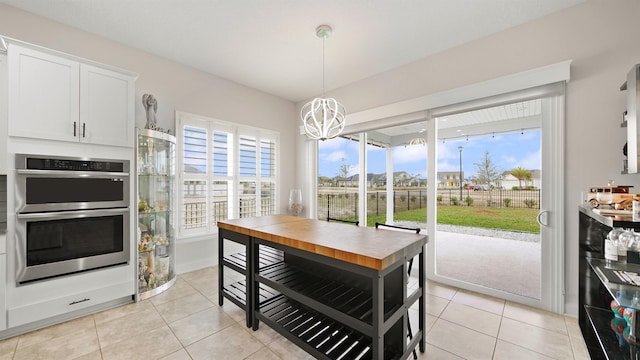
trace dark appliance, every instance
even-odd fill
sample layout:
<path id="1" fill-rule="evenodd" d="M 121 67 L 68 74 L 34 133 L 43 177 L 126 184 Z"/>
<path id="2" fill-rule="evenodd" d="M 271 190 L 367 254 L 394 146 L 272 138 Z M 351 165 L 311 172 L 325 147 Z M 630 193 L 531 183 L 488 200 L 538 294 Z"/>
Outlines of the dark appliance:
<path id="1" fill-rule="evenodd" d="M 588 259 L 592 258 L 604 260 L 604 242 L 609 232 L 614 228 L 622 228 L 640 230 L 640 222 L 633 222 L 631 216 L 604 215 L 596 214 L 590 206 L 582 206 L 579 210 L 579 324 L 591 359 L 595 360 L 604 359 L 629 359 L 629 347 L 620 347 L 619 340 L 610 328 L 613 315 L 610 309 L 610 305 L 613 298 L 610 293 L 605 287 L 589 264 Z M 629 252 L 627 261 L 631 263 L 640 263 L 639 253 Z M 594 325 L 598 328 L 601 336 L 599 337 L 595 334 Z"/>
<path id="2" fill-rule="evenodd" d="M 130 258 L 130 211 L 129 206 L 130 184 L 128 160 L 89 159 L 16 154 L 16 178 L 15 187 L 17 270 L 16 280 L 18 284 L 89 270 L 128 263 Z"/>
<path id="3" fill-rule="evenodd" d="M 609 309 L 612 298 L 608 291 L 602 284 L 588 263 L 588 258 L 593 258 L 604 259 L 604 241 L 607 235 L 612 228 L 599 222 L 580 211 L 579 217 L 579 324 L 590 356 L 592 360 L 605 359 L 598 340 L 586 312 L 585 305 L 605 309 Z"/>

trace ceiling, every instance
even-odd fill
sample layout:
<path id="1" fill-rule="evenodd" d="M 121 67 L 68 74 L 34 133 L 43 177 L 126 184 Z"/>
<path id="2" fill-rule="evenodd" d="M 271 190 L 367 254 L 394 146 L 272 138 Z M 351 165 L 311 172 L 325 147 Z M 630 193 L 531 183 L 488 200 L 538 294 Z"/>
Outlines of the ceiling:
<path id="1" fill-rule="evenodd" d="M 505 104 L 436 118 L 438 130 L 438 141 L 457 140 L 483 136 L 493 136 L 508 133 L 517 133 L 539 128 L 541 124 L 542 108 L 542 100 L 538 98 L 509 104 Z M 391 146 L 400 146 L 409 144 L 414 139 L 421 138 L 426 140 L 428 133 L 427 129 L 428 125 L 426 120 L 368 131 L 368 141 L 373 144 L 384 147 Z M 349 138 L 358 139 L 360 134 L 348 134 Z"/>
<path id="2" fill-rule="evenodd" d="M 283 98 L 296 102 L 318 95 L 322 92 L 322 40 L 315 36 L 315 28 L 322 23 L 333 27 L 333 35 L 325 41 L 325 89 L 329 91 L 375 75 L 459 45 L 586 1 L 582 0 L 327 0 L 318 1 L 296 0 L 0 0 L 4 3 L 69 25 Z"/>

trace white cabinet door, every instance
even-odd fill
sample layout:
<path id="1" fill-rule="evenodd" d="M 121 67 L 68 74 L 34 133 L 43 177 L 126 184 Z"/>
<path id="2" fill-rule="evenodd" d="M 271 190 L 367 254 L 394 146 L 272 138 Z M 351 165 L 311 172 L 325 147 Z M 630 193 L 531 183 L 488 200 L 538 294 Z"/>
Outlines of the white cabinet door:
<path id="1" fill-rule="evenodd" d="M 131 76 L 89 65 L 81 64 L 80 69 L 80 141 L 98 144 L 133 147 L 134 127 L 134 82 Z"/>
<path id="2" fill-rule="evenodd" d="M 6 294 L 6 254 L 0 254 L 0 331 L 7 329 L 7 317 Z"/>
<path id="3" fill-rule="evenodd" d="M 11 44 L 8 49 L 9 83 L 9 118 L 8 131 L 10 136 L 16 136 L 69 141 L 77 141 L 80 127 L 78 122 L 79 118 L 79 62 Z"/>
<path id="4" fill-rule="evenodd" d="M 8 112 L 7 106 L 8 102 L 8 75 L 7 56 L 0 54 L 0 174 L 7 175 L 7 159 L 8 155 L 7 150 L 7 134 Z"/>

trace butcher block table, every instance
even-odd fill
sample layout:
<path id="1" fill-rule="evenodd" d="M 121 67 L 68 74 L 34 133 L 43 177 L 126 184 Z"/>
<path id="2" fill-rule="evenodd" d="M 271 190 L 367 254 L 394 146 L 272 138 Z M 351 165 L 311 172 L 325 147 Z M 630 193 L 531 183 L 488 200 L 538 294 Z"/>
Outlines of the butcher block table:
<path id="1" fill-rule="evenodd" d="M 302 348 L 317 359 L 407 359 L 417 347 L 424 353 L 424 252 L 428 237 L 424 235 L 349 225 L 283 215 L 268 216 L 219 221 L 219 301 L 221 306 L 225 297 L 246 309 L 247 324 L 257 330 L 261 321 Z M 419 283 L 416 289 L 408 293 L 407 261 L 419 254 Z M 223 273 L 225 266 L 245 274 L 244 284 L 225 284 Z M 224 241 L 231 241 L 245 245 L 246 251 L 240 254 L 224 255 Z M 419 329 L 410 329 L 408 309 L 417 302 L 419 312 Z"/>

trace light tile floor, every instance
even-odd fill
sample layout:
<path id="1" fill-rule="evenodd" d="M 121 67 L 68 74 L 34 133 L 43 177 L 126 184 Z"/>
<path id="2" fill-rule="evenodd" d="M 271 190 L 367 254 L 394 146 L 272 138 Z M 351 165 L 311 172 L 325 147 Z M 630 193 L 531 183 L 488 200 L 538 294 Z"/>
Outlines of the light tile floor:
<path id="1" fill-rule="evenodd" d="M 0 341 L 0 359 L 165 359 L 169 360 L 196 359 L 309 359 L 309 355 L 264 324 L 255 332 L 245 327 L 243 311 L 228 301 L 221 308 L 217 304 L 217 267 L 210 267 L 178 276 L 176 284 L 166 292 L 138 303 L 133 303 Z M 514 303 L 434 283 L 427 282 L 426 311 L 427 344 L 425 353 L 418 352 L 419 359 L 589 359 L 576 319 L 527 307 Z M 417 329 L 418 306 L 409 309 L 413 328 Z M 417 277 L 412 275 L 409 288 L 417 286 Z"/>

